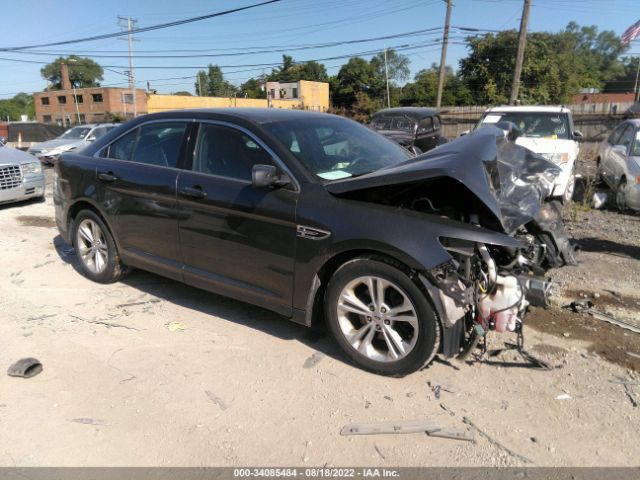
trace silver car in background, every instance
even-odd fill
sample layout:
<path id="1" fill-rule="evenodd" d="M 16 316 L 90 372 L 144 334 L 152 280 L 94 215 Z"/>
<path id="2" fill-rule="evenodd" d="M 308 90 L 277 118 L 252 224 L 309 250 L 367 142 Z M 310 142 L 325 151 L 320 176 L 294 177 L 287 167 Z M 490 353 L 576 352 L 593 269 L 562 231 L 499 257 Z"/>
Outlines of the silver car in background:
<path id="1" fill-rule="evenodd" d="M 597 160 L 597 176 L 615 192 L 616 204 L 620 210 L 632 209 L 640 212 L 640 118 L 622 122 L 599 146 Z"/>
<path id="2" fill-rule="evenodd" d="M 32 155 L 16 149 L 7 147 L 0 147 L 0 204 L 31 199 L 44 197 L 45 191 L 45 177 L 40 163 L 38 159 Z"/>
<path id="3" fill-rule="evenodd" d="M 38 157 L 43 164 L 52 164 L 62 153 L 74 150 L 79 150 L 97 139 L 120 124 L 105 123 L 103 124 L 89 124 L 76 126 L 68 130 L 60 136 L 54 139 L 32 145 L 27 152 Z"/>

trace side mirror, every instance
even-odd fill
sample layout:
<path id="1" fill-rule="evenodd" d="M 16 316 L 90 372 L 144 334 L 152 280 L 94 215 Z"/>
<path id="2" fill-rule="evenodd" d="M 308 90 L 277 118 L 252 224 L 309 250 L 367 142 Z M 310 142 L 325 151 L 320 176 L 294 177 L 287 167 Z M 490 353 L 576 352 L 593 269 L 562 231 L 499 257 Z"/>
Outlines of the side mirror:
<path id="1" fill-rule="evenodd" d="M 7 139 L 4 137 L 0 137 L 0 146 L 4 146 L 7 142 Z"/>
<path id="2" fill-rule="evenodd" d="M 276 167 L 272 165 L 257 164 L 252 167 L 252 185 L 257 188 L 268 187 L 279 187 L 284 186 L 290 183 L 290 180 L 288 176 L 284 174 L 280 176 L 277 175 Z"/>
<path id="3" fill-rule="evenodd" d="M 582 139 L 583 137 L 583 136 L 582 132 L 578 130 L 574 130 L 573 135 L 574 138 L 577 139 Z"/>
<path id="4" fill-rule="evenodd" d="M 87 143 L 88 142 L 92 142 L 96 140 L 96 136 L 95 135 L 91 135 L 86 138 Z"/>
<path id="5" fill-rule="evenodd" d="M 614 145 L 612 148 L 613 152 L 617 153 L 624 156 L 627 152 L 628 145 Z"/>

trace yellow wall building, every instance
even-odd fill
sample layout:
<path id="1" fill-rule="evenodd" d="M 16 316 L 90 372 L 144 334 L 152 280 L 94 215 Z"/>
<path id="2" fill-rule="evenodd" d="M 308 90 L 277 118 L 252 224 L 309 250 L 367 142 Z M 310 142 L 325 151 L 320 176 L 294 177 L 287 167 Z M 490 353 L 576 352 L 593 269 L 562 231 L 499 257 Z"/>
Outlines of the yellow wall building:
<path id="1" fill-rule="evenodd" d="M 258 99 L 223 97 L 208 97 L 148 94 L 146 110 L 150 113 L 180 109 L 207 108 L 231 108 L 235 107 L 242 108 L 266 108 L 270 106 L 274 108 L 295 109 L 304 109 L 318 111 L 327 111 L 329 107 L 329 84 L 324 82 L 301 81 L 288 83 L 268 82 L 267 89 L 268 99 Z M 286 88 L 295 84 L 295 98 L 290 92 L 294 92 L 293 88 Z"/>

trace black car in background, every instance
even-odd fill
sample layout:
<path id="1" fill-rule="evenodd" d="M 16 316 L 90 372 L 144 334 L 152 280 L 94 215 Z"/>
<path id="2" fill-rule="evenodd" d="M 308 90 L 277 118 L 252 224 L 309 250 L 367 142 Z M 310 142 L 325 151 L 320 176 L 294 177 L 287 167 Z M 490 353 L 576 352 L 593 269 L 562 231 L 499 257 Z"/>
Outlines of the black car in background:
<path id="1" fill-rule="evenodd" d="M 400 107 L 386 109 L 376 112 L 372 117 L 368 127 L 391 139 L 416 154 L 426 152 L 447 141 L 442 135 L 442 124 L 436 109 L 421 107 Z"/>
<path id="2" fill-rule="evenodd" d="M 272 109 L 214 109 L 171 111 L 139 117 L 111 131 L 80 152 L 64 154 L 55 166 L 54 200 L 57 226 L 63 238 L 74 246 L 84 275 L 101 283 L 117 281 L 133 267 L 147 270 L 200 288 L 264 307 L 305 325 L 323 321 L 347 356 L 361 367 L 380 374 L 402 375 L 423 367 L 437 354 L 457 356 L 470 340 L 481 304 L 509 273 L 514 271 L 521 244 L 508 234 L 491 182 L 500 176 L 486 174 L 484 166 L 495 163 L 502 132 L 490 127 L 417 159 L 401 147 L 352 120 L 321 113 Z M 524 312 L 526 287 L 512 277 L 511 320 Z"/>

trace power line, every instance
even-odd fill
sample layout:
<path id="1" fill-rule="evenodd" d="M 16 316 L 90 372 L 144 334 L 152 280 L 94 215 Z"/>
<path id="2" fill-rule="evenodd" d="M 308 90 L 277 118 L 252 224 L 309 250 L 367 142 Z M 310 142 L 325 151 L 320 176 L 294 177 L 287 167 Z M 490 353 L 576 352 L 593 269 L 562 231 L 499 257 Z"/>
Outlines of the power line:
<path id="1" fill-rule="evenodd" d="M 200 21 L 246 10 L 273 3 L 279 2 L 281 0 L 269 0 L 264 2 L 214 13 L 166 23 L 133 29 L 130 33 L 135 34 L 177 26 Z M 112 33 L 98 35 L 76 39 L 43 44 L 28 45 L 15 47 L 6 47 L 0 48 L 0 51 L 8 52 L 35 48 L 57 46 L 119 37 L 122 36 L 122 32 L 114 32 Z"/>

